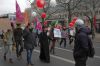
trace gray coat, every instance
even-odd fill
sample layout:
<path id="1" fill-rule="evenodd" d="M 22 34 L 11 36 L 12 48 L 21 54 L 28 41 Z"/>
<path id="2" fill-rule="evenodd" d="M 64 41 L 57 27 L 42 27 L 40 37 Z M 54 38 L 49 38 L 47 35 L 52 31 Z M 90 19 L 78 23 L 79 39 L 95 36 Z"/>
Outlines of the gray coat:
<path id="1" fill-rule="evenodd" d="M 33 31 L 32 33 L 28 28 L 25 28 L 23 32 L 24 44 L 24 48 L 27 49 L 34 49 L 34 48 L 36 45 L 36 35 Z"/>

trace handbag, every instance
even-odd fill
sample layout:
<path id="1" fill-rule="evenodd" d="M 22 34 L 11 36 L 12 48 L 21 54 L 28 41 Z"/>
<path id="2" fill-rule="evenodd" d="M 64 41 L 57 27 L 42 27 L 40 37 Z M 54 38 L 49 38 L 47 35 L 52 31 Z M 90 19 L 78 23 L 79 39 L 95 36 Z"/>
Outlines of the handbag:
<path id="1" fill-rule="evenodd" d="M 88 45 L 89 49 L 88 53 L 88 57 L 93 58 L 95 54 L 95 50 L 92 42 L 90 38 L 88 36 Z"/>

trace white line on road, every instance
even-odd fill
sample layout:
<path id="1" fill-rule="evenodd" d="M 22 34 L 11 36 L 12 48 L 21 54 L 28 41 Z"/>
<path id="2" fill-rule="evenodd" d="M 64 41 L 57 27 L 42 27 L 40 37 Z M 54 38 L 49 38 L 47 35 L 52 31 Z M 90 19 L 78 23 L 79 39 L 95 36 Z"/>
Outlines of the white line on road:
<path id="1" fill-rule="evenodd" d="M 72 54 L 73 51 L 66 49 L 55 47 L 57 49 L 63 50 L 69 52 L 71 52 Z M 96 58 L 100 59 L 100 56 L 94 56 L 94 58 Z"/>
<path id="2" fill-rule="evenodd" d="M 73 64 L 75 64 L 75 62 L 71 60 L 63 58 L 58 56 L 50 55 L 52 57 L 63 61 Z M 34 50 L 35 52 L 40 53 L 40 51 L 38 50 Z"/>
<path id="3" fill-rule="evenodd" d="M 61 48 L 55 47 L 56 49 L 65 50 L 63 51 L 73 52 L 73 51 Z"/>
<path id="4" fill-rule="evenodd" d="M 94 48 L 100 49 L 100 47 L 96 47 Z"/>
<path id="5" fill-rule="evenodd" d="M 95 58 L 99 58 L 100 60 L 100 56 L 94 56 Z"/>

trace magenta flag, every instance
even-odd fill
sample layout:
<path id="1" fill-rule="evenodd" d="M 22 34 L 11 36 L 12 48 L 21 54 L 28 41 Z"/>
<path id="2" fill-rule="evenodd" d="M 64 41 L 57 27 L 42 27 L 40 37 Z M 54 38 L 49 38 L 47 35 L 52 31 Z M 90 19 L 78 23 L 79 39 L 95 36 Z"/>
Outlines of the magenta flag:
<path id="1" fill-rule="evenodd" d="M 19 6 L 16 0 L 16 17 L 17 21 L 21 22 L 25 19 L 24 18 L 22 14 Z"/>
<path id="2" fill-rule="evenodd" d="M 40 30 L 41 32 L 42 30 L 42 26 L 37 17 L 35 18 L 36 22 L 36 29 Z"/>

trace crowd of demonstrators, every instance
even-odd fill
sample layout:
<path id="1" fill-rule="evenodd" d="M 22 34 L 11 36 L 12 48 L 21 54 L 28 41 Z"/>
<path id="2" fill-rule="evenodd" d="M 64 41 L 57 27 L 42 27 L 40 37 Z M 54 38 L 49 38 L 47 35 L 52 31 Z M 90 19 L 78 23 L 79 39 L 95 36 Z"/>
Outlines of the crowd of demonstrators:
<path id="1" fill-rule="evenodd" d="M 17 24 L 17 28 L 15 28 L 13 32 L 14 32 L 14 38 L 16 46 L 16 54 L 18 59 L 22 58 L 21 57 L 21 56 L 23 49 L 23 31 L 21 27 L 21 24 Z"/>
<path id="2" fill-rule="evenodd" d="M 39 30 L 36 32 L 32 31 L 35 29 L 31 26 L 31 23 L 30 23 L 26 26 L 24 30 L 21 29 L 21 24 L 17 24 L 17 28 L 13 29 L 13 31 L 9 30 L 6 30 L 8 31 L 4 33 L 3 31 L 2 36 L 3 34 L 4 47 L 5 51 L 4 52 L 4 60 L 6 60 L 6 57 L 8 53 L 9 55 L 9 60 L 12 64 L 13 63 L 12 56 L 13 58 L 12 53 L 13 44 L 15 41 L 16 47 L 16 54 L 18 59 L 21 58 L 23 50 L 24 49 L 26 49 L 27 57 L 26 55 L 27 59 L 27 65 L 30 66 L 31 66 L 35 63 L 32 63 L 32 56 L 34 49 L 38 44 L 40 48 L 40 52 L 39 59 L 44 62 L 49 63 L 50 63 L 50 52 L 54 54 L 55 54 L 55 45 L 57 44 L 61 46 L 62 46 L 62 42 L 64 42 L 64 48 L 68 48 L 66 47 L 68 42 L 66 41 L 68 37 L 69 38 L 69 42 L 70 46 L 71 44 L 74 40 L 74 45 L 73 54 L 75 62 L 75 66 L 86 66 L 86 62 L 89 56 L 94 57 L 93 56 L 94 52 L 92 52 L 90 47 L 93 45 L 91 40 L 89 36 L 89 35 L 91 32 L 91 30 L 84 25 L 84 21 L 80 19 L 77 19 L 75 27 L 75 29 L 74 29 L 71 27 L 68 28 L 70 29 L 69 32 L 71 33 L 68 33 L 66 27 L 58 28 L 56 29 L 59 29 L 61 33 L 61 37 L 59 37 L 60 41 L 61 39 L 60 43 L 56 43 L 58 38 L 58 37 L 55 37 L 54 31 L 56 27 L 54 26 L 50 27 L 44 26 L 42 26 L 42 31 L 39 31 Z M 38 38 L 38 42 L 37 39 L 37 38 Z M 37 36 L 39 37 L 35 37 Z M 92 53 L 92 56 L 91 55 Z"/>

